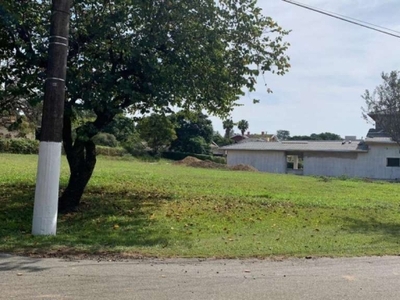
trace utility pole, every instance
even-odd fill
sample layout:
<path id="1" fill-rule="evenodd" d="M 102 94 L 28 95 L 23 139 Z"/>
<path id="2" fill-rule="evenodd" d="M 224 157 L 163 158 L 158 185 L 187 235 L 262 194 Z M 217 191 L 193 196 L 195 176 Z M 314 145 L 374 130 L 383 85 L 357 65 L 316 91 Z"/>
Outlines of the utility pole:
<path id="1" fill-rule="evenodd" d="M 49 42 L 47 73 L 41 131 L 40 136 L 39 157 L 37 174 L 34 207 L 32 233 L 34 235 L 55 235 L 57 226 L 58 200 L 60 170 L 61 164 L 62 132 L 65 95 L 65 86 L 68 44 L 70 12 L 71 0 L 52 0 L 51 23 Z"/>

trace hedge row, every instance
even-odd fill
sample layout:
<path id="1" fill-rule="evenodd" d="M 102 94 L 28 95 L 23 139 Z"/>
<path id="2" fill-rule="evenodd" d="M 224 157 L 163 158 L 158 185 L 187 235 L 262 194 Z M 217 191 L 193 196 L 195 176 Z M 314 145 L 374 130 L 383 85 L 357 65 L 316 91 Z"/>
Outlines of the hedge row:
<path id="1" fill-rule="evenodd" d="M 96 147 L 96 151 L 97 155 L 114 156 L 122 156 L 130 154 L 123 148 L 117 147 L 96 146 Z"/>
<path id="2" fill-rule="evenodd" d="M 0 153 L 30 154 L 37 154 L 39 147 L 39 141 L 35 140 L 25 139 L 6 139 L 0 138 Z M 161 156 L 166 159 L 175 160 L 181 160 L 188 156 L 192 156 L 202 160 L 209 160 L 217 163 L 226 164 L 226 159 L 222 157 L 216 157 L 208 155 L 178 152 L 163 152 Z M 96 151 L 98 155 L 113 156 L 123 156 L 129 154 L 128 151 L 123 148 L 115 147 L 96 146 Z"/>
<path id="3" fill-rule="evenodd" d="M 5 153 L 26 154 L 36 154 L 38 153 L 39 145 L 39 141 L 35 140 L 25 139 L 6 139 L 0 138 L 0 152 Z"/>
<path id="4" fill-rule="evenodd" d="M 197 158 L 201 160 L 207 160 L 212 161 L 217 163 L 226 164 L 226 159 L 222 157 L 217 157 L 209 155 L 199 154 L 190 153 L 178 152 L 162 152 L 161 157 L 167 159 L 174 160 L 176 161 L 181 160 L 188 156 L 196 157 Z"/>
<path id="5" fill-rule="evenodd" d="M 39 141 L 35 140 L 25 139 L 6 139 L 0 138 L 0 153 L 28 154 L 38 154 L 39 150 Z M 129 153 L 123 148 L 115 148 L 111 147 L 97 146 L 96 151 L 98 155 L 115 156 L 123 156 Z"/>

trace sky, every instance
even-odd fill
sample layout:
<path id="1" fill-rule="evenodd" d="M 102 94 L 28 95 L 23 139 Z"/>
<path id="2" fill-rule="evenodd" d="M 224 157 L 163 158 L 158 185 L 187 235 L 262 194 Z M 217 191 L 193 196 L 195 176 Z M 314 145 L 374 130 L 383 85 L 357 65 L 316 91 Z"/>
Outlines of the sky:
<path id="1" fill-rule="evenodd" d="M 265 81 L 272 90 L 272 94 L 267 93 L 264 80 L 260 78 L 255 92 L 247 93 L 238 102 L 244 105 L 236 108 L 231 115 L 235 122 L 245 118 L 249 123 L 249 132 L 254 133 L 274 133 L 281 129 L 290 131 L 291 136 L 325 132 L 332 132 L 343 136 L 354 135 L 361 139 L 373 125 L 366 122 L 362 117 L 362 109 L 365 103 L 362 97 L 366 89 L 371 91 L 382 82 L 381 74 L 400 69 L 400 39 L 386 35 L 304 9 L 280 0 L 259 0 L 258 4 L 263 10 L 263 14 L 271 17 L 286 30 L 293 30 L 284 40 L 292 44 L 287 52 L 290 58 L 291 69 L 283 76 L 265 74 Z M 398 16 L 400 9 L 400 0 L 298 0 L 298 2 L 398 31 L 400 31 L 400 20 Z M 223 133 L 222 122 L 219 118 L 211 117 L 215 131 Z M 251 103 L 254 98 L 262 100 L 257 104 Z"/>

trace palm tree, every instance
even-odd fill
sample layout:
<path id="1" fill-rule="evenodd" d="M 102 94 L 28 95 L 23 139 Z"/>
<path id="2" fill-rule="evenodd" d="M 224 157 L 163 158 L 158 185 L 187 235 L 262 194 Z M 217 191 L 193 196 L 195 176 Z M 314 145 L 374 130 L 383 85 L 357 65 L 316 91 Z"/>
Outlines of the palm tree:
<path id="1" fill-rule="evenodd" d="M 228 119 L 223 121 L 223 128 L 225 131 L 225 138 L 230 138 L 231 132 L 233 128 L 235 125 L 235 124 L 232 119 Z"/>
<path id="2" fill-rule="evenodd" d="M 247 121 L 243 119 L 239 121 L 237 126 L 238 128 L 241 132 L 242 136 L 244 136 L 245 132 L 249 127 L 249 125 L 248 121 Z"/>

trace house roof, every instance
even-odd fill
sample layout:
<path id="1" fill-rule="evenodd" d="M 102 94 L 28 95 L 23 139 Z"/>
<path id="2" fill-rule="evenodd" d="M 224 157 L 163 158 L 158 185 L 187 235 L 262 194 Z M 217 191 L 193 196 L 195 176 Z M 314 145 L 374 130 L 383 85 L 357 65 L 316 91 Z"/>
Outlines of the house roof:
<path id="1" fill-rule="evenodd" d="M 375 138 L 380 137 L 389 138 L 391 137 L 387 134 L 381 129 L 370 128 L 368 132 L 366 137 L 369 138 Z"/>
<path id="2" fill-rule="evenodd" d="M 365 140 L 365 143 L 369 144 L 372 143 L 378 143 L 397 144 L 389 137 L 378 137 L 368 138 L 368 136 Z"/>
<path id="3" fill-rule="evenodd" d="M 266 151 L 290 151 L 313 152 L 368 152 L 368 146 L 362 142 L 353 141 L 353 142 L 348 141 L 344 142 L 340 141 L 285 141 L 283 142 L 251 142 L 236 144 L 231 145 L 220 148 L 227 151 L 232 150 L 243 150 Z"/>
<path id="4" fill-rule="evenodd" d="M 388 134 L 383 131 L 385 130 L 372 128 L 368 131 L 365 141 L 367 144 L 374 143 L 380 143 L 391 144 L 395 144 L 396 142 L 392 140 L 392 138 Z"/>

